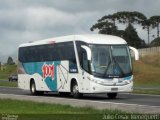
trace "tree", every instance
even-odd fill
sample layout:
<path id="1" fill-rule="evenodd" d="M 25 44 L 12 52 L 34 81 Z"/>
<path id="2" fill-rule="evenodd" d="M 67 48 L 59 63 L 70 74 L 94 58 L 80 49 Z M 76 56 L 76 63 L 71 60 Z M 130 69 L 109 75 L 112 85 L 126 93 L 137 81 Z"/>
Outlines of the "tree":
<path id="1" fill-rule="evenodd" d="M 98 21 L 98 23 L 97 23 L 90 28 L 91 31 L 95 31 L 93 30 L 97 29 L 100 31 L 97 33 L 104 34 L 110 34 L 114 35 L 116 33 L 117 29 L 117 28 L 113 23 L 106 21 Z"/>
<path id="2" fill-rule="evenodd" d="M 143 29 L 146 29 L 148 34 L 148 44 L 149 46 L 150 41 L 149 38 L 150 38 L 149 34 L 150 36 L 150 32 L 152 28 L 157 28 L 157 39 L 159 36 L 159 28 L 160 20 L 160 16 L 154 16 L 150 17 L 150 18 L 143 21 L 142 24 Z"/>
<path id="3" fill-rule="evenodd" d="M 127 28 L 125 30 L 123 38 L 127 41 L 128 45 L 132 46 L 136 48 L 141 48 L 142 46 L 143 44 L 144 46 L 144 41 L 140 39 L 136 31 L 132 25 L 130 23 Z"/>
<path id="4" fill-rule="evenodd" d="M 148 38 L 148 46 L 150 42 L 150 35 L 149 37 L 150 33 L 150 32 L 152 28 L 153 22 L 149 19 L 147 19 L 143 21 L 142 24 L 142 28 L 147 30 Z"/>
<path id="5" fill-rule="evenodd" d="M 128 29 L 134 32 L 134 35 L 136 32 L 136 37 L 138 38 L 134 41 L 130 40 L 134 43 L 133 44 L 137 43 L 135 44 L 139 43 L 141 45 L 135 45 L 138 47 L 146 46 L 145 42 L 140 39 L 138 35 L 133 26 L 133 24 L 138 24 L 142 25 L 144 22 L 145 21 L 147 20 L 147 17 L 143 14 L 139 12 L 135 11 L 134 12 L 122 11 L 123 12 L 118 12 L 113 14 L 113 17 L 109 16 L 107 17 L 109 18 L 105 17 L 105 18 L 109 19 L 113 21 L 115 24 L 115 21 L 118 21 L 120 23 L 127 24 L 127 27 L 125 31 L 124 35 L 125 35 L 124 37 L 128 36 L 126 35 L 125 34 L 127 33 L 131 35 L 133 35 L 126 31 L 127 29 L 128 31 Z M 150 32 L 148 28 L 148 34 L 149 36 L 149 32 Z M 149 39 L 148 40 L 149 42 Z M 139 41 L 136 41 L 137 40 Z"/>
<path id="6" fill-rule="evenodd" d="M 120 11 L 122 12 L 113 13 L 115 14 L 103 16 L 100 20 L 97 21 L 99 22 L 106 21 L 106 20 L 114 24 L 115 25 L 116 25 L 116 21 L 120 23 L 126 24 L 130 25 L 128 24 L 135 24 L 133 23 L 139 24 L 143 23 L 141 22 L 143 21 L 147 18 L 146 17 L 145 15 L 141 13 L 136 11 L 132 12 L 124 11 Z"/>
<path id="7" fill-rule="evenodd" d="M 155 38 L 150 44 L 150 46 L 154 47 L 159 46 L 160 46 L 160 38 L 158 37 L 159 38 Z"/>
<path id="8" fill-rule="evenodd" d="M 13 61 L 12 57 L 9 56 L 7 62 L 8 65 L 12 65 L 15 64 Z"/>
<path id="9" fill-rule="evenodd" d="M 153 28 L 157 28 L 157 37 L 159 37 L 159 33 L 160 29 L 159 31 L 160 21 L 160 16 L 154 16 L 150 17 L 150 19 L 151 20 L 153 24 Z"/>
<path id="10" fill-rule="evenodd" d="M 146 18 L 147 17 L 143 14 L 139 12 L 135 11 L 134 12 L 122 11 L 123 12 L 118 12 L 113 14 L 115 21 L 116 19 L 119 23 L 128 24 L 128 26 L 131 24 L 136 24 L 134 23 L 138 24 L 141 24 L 143 20 L 144 21 Z"/>
<path id="11" fill-rule="evenodd" d="M 98 22 L 103 22 L 107 21 L 113 23 L 116 27 L 116 17 L 113 13 L 113 15 L 109 15 L 103 16 L 100 20 L 99 18 Z"/>
<path id="12" fill-rule="evenodd" d="M 133 26 L 133 24 L 142 24 L 143 21 L 146 20 L 145 14 L 144 16 L 142 13 L 138 12 L 133 12 L 121 11 L 123 12 L 118 12 L 111 15 L 106 15 L 104 16 L 100 19 L 99 19 L 97 23 L 91 27 L 91 31 L 96 30 L 94 29 L 98 29 L 99 31 L 99 33 L 106 34 L 110 34 L 118 36 L 125 38 L 127 38 L 129 44 L 137 47 L 138 48 L 142 46 L 142 45 L 146 45 L 143 43 L 145 42 L 141 40 L 138 35 Z M 118 26 L 117 28 L 116 24 L 120 23 L 127 24 L 127 29 L 126 27 L 125 31 L 121 30 L 118 30 Z M 133 38 L 134 38 L 131 32 L 136 35 L 135 38 L 135 42 Z M 129 38 L 128 40 L 129 36 L 129 34 L 132 39 L 130 40 Z M 130 31 L 127 31 L 128 30 Z M 134 43 L 131 43 L 132 42 Z"/>

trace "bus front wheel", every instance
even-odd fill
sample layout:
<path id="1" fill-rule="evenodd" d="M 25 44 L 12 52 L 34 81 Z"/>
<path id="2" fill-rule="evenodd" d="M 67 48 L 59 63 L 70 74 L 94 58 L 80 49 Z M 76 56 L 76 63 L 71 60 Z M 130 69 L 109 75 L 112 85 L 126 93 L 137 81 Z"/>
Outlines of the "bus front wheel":
<path id="1" fill-rule="evenodd" d="M 107 93 L 108 98 L 111 99 L 115 99 L 117 97 L 117 93 Z"/>
<path id="2" fill-rule="evenodd" d="M 79 90 L 77 82 L 74 82 L 72 85 L 72 93 L 74 98 L 79 98 L 83 96 L 83 94 L 78 92 L 80 91 Z"/>

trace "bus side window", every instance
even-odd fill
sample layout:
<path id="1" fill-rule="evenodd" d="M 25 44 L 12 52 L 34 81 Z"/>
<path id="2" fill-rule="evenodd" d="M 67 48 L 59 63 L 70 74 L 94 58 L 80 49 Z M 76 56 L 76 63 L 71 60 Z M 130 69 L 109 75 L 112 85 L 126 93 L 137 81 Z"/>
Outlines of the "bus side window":
<path id="1" fill-rule="evenodd" d="M 19 53 L 18 57 L 20 62 L 25 62 L 25 54 L 24 56 L 25 52 L 25 49 L 23 48 L 19 48 Z"/>

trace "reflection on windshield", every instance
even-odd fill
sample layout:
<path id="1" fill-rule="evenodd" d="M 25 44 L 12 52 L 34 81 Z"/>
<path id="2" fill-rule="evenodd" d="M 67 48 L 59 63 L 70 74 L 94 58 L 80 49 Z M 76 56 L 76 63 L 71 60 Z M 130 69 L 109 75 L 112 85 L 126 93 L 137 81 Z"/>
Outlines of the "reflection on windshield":
<path id="1" fill-rule="evenodd" d="M 92 52 L 92 60 L 91 65 L 92 73 L 97 76 L 104 77 L 123 77 L 131 73 L 132 69 L 131 67 L 131 63 L 129 51 L 127 46 L 125 45 L 115 45 L 111 46 L 107 45 L 90 45 Z"/>

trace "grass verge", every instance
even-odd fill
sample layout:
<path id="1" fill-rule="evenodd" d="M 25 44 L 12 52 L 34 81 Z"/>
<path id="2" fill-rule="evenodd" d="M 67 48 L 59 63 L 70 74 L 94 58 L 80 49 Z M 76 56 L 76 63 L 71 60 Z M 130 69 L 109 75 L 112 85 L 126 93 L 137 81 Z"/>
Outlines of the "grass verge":
<path id="1" fill-rule="evenodd" d="M 159 88 L 160 88 L 160 55 L 147 55 L 149 56 L 145 56 L 141 58 L 140 59 L 139 61 L 135 61 L 133 62 L 134 72 L 134 86 L 136 87 L 143 88 L 141 89 L 136 89 L 133 91 L 134 93 L 143 94 L 155 94 L 160 95 L 160 89 L 156 89 Z M 143 89 L 144 88 L 147 87 L 156 88 L 154 89 Z"/>
<path id="2" fill-rule="evenodd" d="M 18 116 L 18 120 L 20 119 L 31 120 L 48 120 L 53 119 L 66 120 L 70 119 L 79 120 L 85 120 L 83 119 L 90 120 L 96 120 L 103 119 L 104 115 L 107 114 L 115 115 L 116 114 L 130 114 L 128 113 L 127 113 L 115 110 L 98 110 L 88 107 L 82 107 L 84 108 L 78 107 L 72 107 L 68 105 L 52 104 L 43 103 L 39 103 L 27 101 L 14 100 L 6 99 L 0 99 L 0 114 L 5 117 L 5 116 L 9 115 L 13 115 Z"/>
<path id="3" fill-rule="evenodd" d="M 160 55 L 149 55 L 151 56 L 146 56 L 142 57 L 139 61 L 134 61 L 133 68 L 134 66 L 134 86 L 150 87 L 160 87 Z"/>
<path id="4" fill-rule="evenodd" d="M 12 74 L 16 74 L 17 72 L 16 68 L 18 67 L 15 65 L 5 65 L 5 66 L 4 70 L 0 70 L 0 79 L 4 80 L 8 79 L 8 77 Z"/>
<path id="5" fill-rule="evenodd" d="M 156 95 L 160 95 L 160 89 L 149 90 L 145 89 L 137 89 L 133 90 L 133 93 L 142 94 L 149 94 Z"/>
<path id="6" fill-rule="evenodd" d="M 18 87 L 18 83 L 16 82 L 11 82 L 8 81 L 4 82 L 0 82 L 0 86 L 13 87 Z"/>
<path id="7" fill-rule="evenodd" d="M 134 89 L 133 93 L 144 94 L 155 94 L 160 95 L 160 89 L 157 88 L 160 88 L 160 55 L 147 55 L 149 56 L 145 56 L 139 59 L 141 60 L 138 61 L 134 61 L 133 64 L 134 83 L 134 87 L 137 87 L 141 89 Z M 149 88 L 154 88 L 152 89 L 145 89 L 146 87 Z"/>

